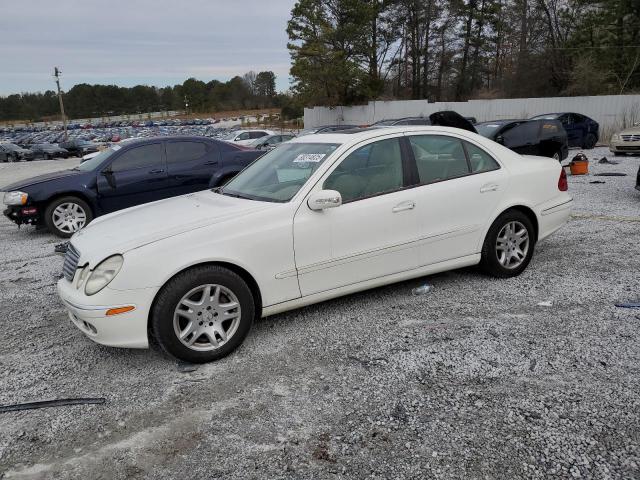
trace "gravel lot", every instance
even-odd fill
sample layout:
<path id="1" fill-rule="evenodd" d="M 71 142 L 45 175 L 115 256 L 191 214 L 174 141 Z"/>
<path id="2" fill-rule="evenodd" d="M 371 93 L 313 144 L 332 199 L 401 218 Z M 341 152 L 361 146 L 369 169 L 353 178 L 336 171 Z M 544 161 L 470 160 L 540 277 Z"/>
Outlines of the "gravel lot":
<path id="1" fill-rule="evenodd" d="M 569 177 L 570 190 L 576 200 L 575 215 L 568 226 L 538 246 L 530 267 L 517 279 L 495 280 L 466 269 L 393 285 L 264 319 L 257 324 L 243 346 L 230 357 L 188 372 L 156 351 L 115 350 L 94 344 L 69 323 L 54 291 L 63 260 L 52 252 L 59 239 L 30 227 L 19 229 L 3 218 L 0 222 L 0 318 L 5 326 L 0 346 L 0 404 L 70 397 L 106 397 L 105 405 L 75 406 L 0 414 L 0 478 L 147 478 L 315 478 L 640 478 L 640 309 L 616 308 L 613 303 L 640 299 L 640 193 L 633 188 L 640 157 L 625 157 L 619 165 L 590 164 L 591 173 L 609 171 L 628 173 L 627 177 Z M 78 160 L 0 164 L 0 183 L 72 165 Z M 426 281 L 434 287 L 430 293 L 414 297 L 410 290 Z M 600 147 L 587 153 L 594 160 L 609 152 Z"/>

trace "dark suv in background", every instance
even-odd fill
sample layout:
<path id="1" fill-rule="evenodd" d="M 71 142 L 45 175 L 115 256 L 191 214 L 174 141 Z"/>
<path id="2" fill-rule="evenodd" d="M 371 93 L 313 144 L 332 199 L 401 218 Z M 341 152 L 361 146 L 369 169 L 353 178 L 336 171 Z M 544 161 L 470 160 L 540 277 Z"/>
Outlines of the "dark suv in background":
<path id="1" fill-rule="evenodd" d="M 571 147 L 577 147 L 585 149 L 593 149 L 599 140 L 599 124 L 591 118 L 581 114 L 570 112 L 564 113 L 555 113 L 539 115 L 531 118 L 537 120 L 556 120 L 560 121 L 568 136 L 568 145 Z"/>
<path id="2" fill-rule="evenodd" d="M 9 219 L 18 224 L 44 225 L 53 233 L 61 237 L 68 237 L 90 222 L 95 217 L 144 203 L 203 190 L 223 184 L 263 153 L 257 150 L 247 149 L 221 141 L 202 137 L 173 137 L 167 136 L 135 140 L 103 150 L 96 156 L 72 169 L 38 176 L 0 188 L 5 194 L 4 203 L 8 206 L 4 213 Z"/>
<path id="3" fill-rule="evenodd" d="M 475 127 L 478 133 L 520 154 L 527 155 L 535 155 L 555 158 L 560 161 L 566 159 L 568 155 L 568 145 L 567 134 L 558 120 L 522 120 L 500 120 L 476 124 Z"/>

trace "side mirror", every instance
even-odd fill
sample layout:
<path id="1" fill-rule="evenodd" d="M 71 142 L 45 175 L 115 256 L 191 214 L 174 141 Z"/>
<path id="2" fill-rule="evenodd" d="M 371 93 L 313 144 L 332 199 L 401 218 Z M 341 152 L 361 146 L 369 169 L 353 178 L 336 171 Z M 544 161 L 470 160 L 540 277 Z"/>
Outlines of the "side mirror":
<path id="1" fill-rule="evenodd" d="M 320 211 L 329 208 L 339 207 L 342 203 L 341 195 L 338 191 L 332 190 L 321 190 L 312 193 L 309 197 L 307 203 L 310 209 L 316 211 Z"/>
<path id="2" fill-rule="evenodd" d="M 504 137 L 502 135 L 498 135 L 495 140 L 498 143 L 502 145 L 504 144 Z"/>

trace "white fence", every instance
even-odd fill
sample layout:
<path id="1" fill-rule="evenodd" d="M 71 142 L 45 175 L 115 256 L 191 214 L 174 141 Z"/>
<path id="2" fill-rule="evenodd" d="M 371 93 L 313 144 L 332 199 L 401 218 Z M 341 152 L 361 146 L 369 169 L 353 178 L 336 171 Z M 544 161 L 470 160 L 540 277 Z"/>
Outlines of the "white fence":
<path id="1" fill-rule="evenodd" d="M 475 117 L 479 122 L 498 119 L 525 118 L 540 114 L 559 112 L 577 112 L 588 116 L 599 122 L 601 129 L 601 139 L 605 140 L 615 130 L 629 126 L 640 120 L 640 95 L 612 95 L 602 96 L 531 98 L 482 100 L 472 100 L 465 102 L 440 102 L 430 103 L 426 100 L 390 101 L 373 101 L 361 106 L 341 107 L 316 107 L 304 110 L 304 123 L 306 128 L 323 125 L 342 124 L 368 125 L 380 120 L 413 116 L 427 116 L 437 111 L 446 110 L 453 110 L 464 116 Z"/>

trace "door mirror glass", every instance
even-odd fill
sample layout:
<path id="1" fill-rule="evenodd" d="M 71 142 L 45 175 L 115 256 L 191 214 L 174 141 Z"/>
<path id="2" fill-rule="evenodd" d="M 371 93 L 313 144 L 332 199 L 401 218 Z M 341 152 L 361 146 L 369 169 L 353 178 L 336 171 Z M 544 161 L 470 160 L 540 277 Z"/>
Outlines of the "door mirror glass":
<path id="1" fill-rule="evenodd" d="M 310 209 L 315 211 L 319 211 L 328 208 L 332 208 L 340 206 L 342 202 L 341 194 L 335 190 L 319 190 L 321 191 L 314 192 L 310 195 L 307 202 Z"/>
<path id="2" fill-rule="evenodd" d="M 504 144 L 504 137 L 502 135 L 498 135 L 495 140 L 496 142 L 500 144 Z"/>

